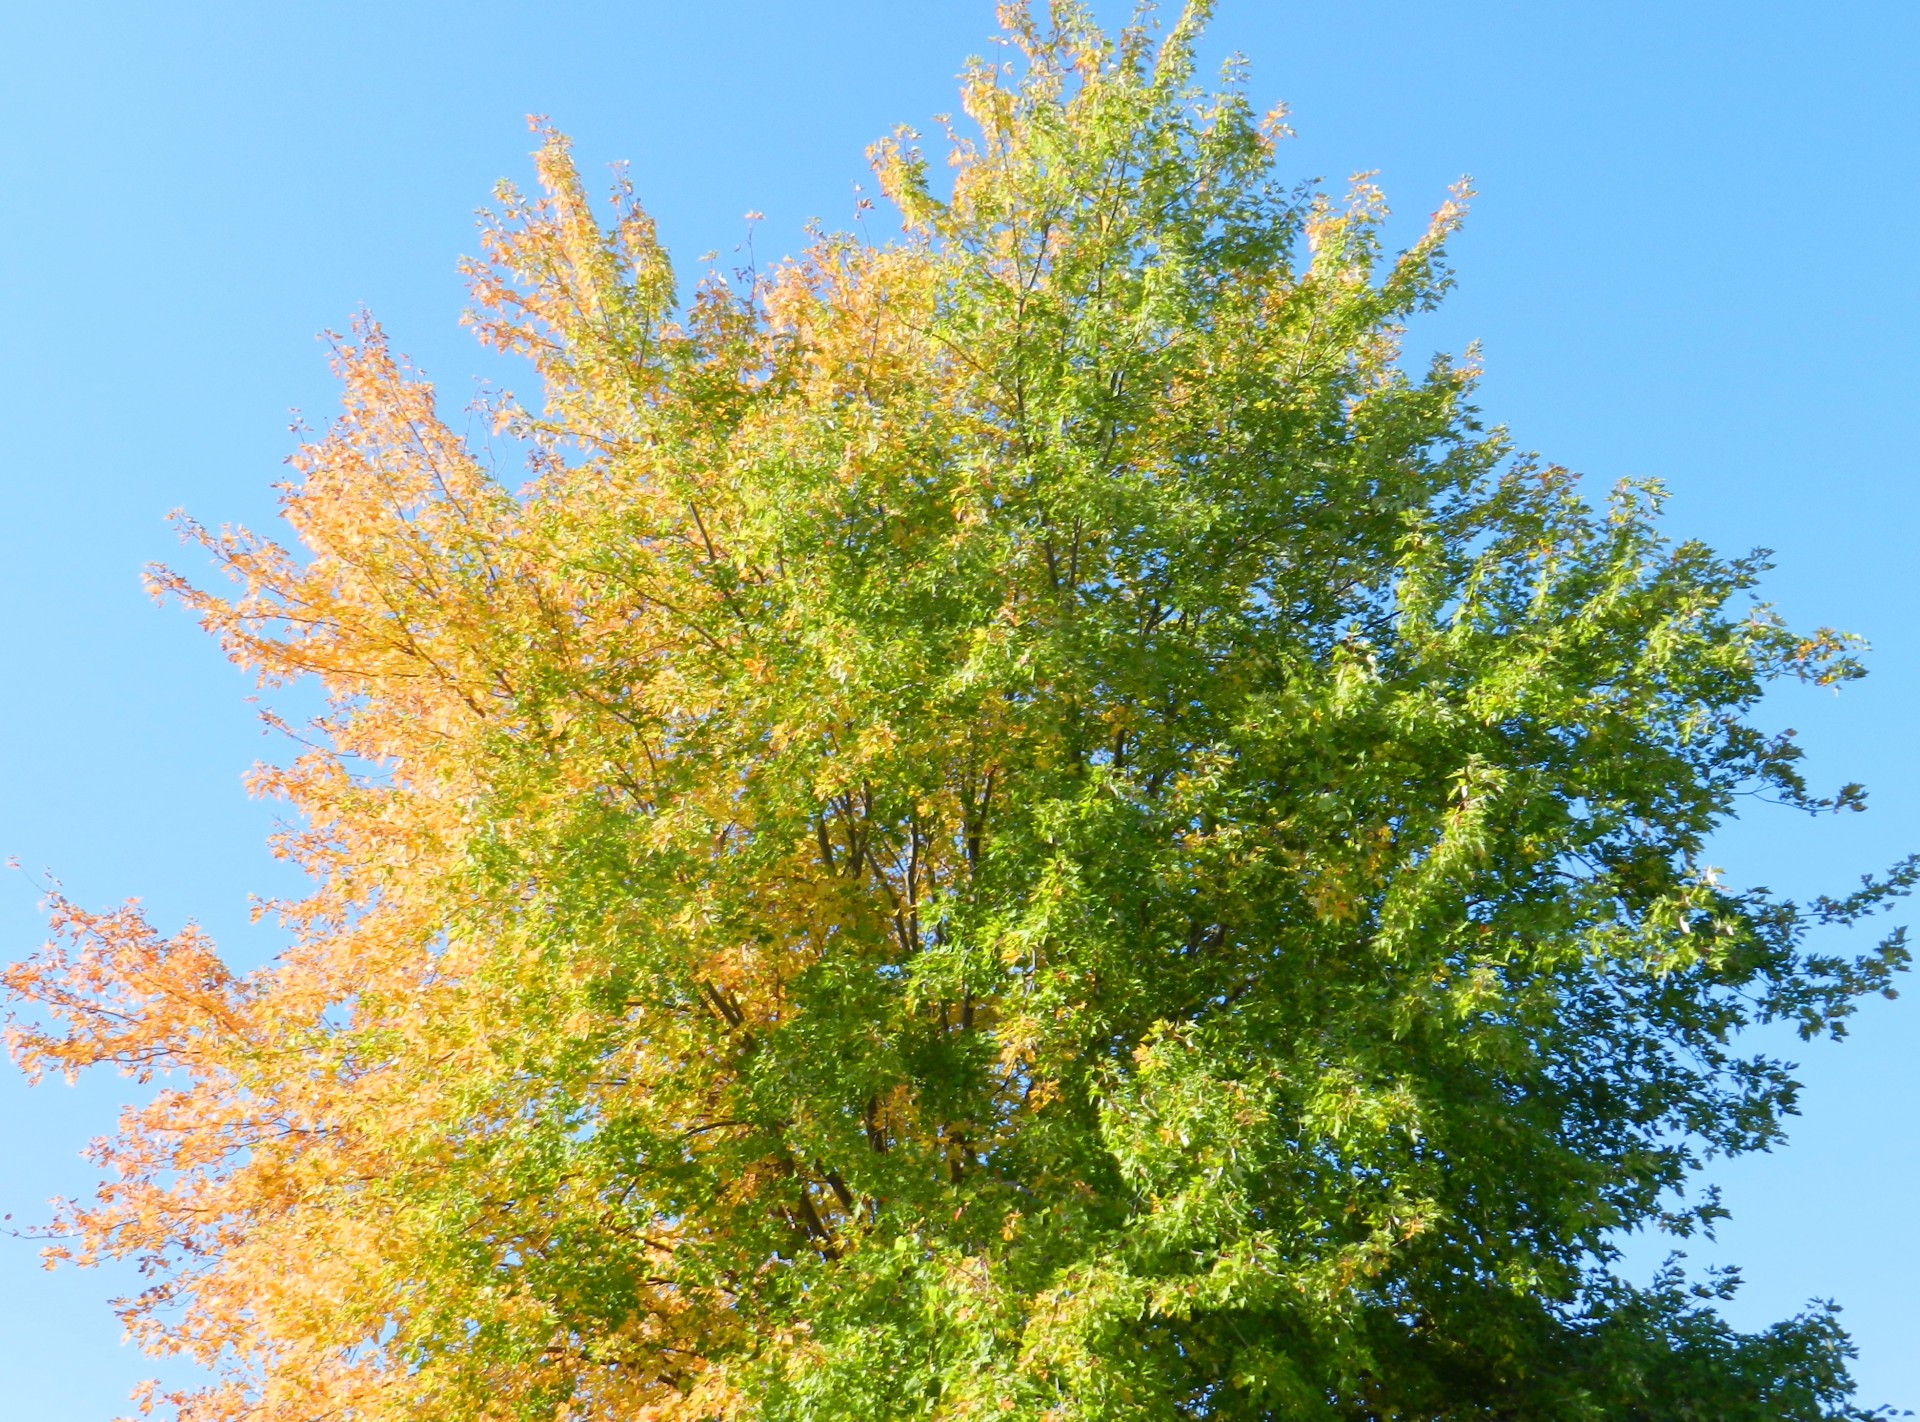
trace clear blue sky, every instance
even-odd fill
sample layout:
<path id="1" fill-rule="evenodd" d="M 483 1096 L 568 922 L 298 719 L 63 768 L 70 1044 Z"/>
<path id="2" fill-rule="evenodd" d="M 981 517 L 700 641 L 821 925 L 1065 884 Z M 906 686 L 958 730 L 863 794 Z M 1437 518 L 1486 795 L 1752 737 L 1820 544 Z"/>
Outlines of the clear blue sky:
<path id="1" fill-rule="evenodd" d="M 0 850 L 52 871 L 87 905 L 139 894 L 164 926 L 197 916 L 246 964 L 272 951 L 271 936 L 246 924 L 247 894 L 290 888 L 261 845 L 273 811 L 243 797 L 241 771 L 267 752 L 238 677 L 177 609 L 154 609 L 137 589 L 143 562 L 178 556 L 161 516 L 181 504 L 203 519 L 269 525 L 292 406 L 324 419 L 334 399 L 315 334 L 367 306 L 457 401 L 484 361 L 455 323 L 463 300 L 453 261 L 475 247 L 470 215 L 500 176 L 528 179 L 526 113 L 545 112 L 575 137 L 584 166 L 624 158 L 683 263 L 741 240 L 743 212 L 763 210 L 759 255 L 794 244 L 807 218 L 846 223 L 868 140 L 952 106 L 954 72 L 993 30 L 989 0 L 747 0 L 710 4 L 394 0 L 5 4 L 0 29 Z M 1872 640 L 1874 677 L 1844 694 L 1782 694 L 1768 716 L 1801 729 L 1819 780 L 1868 782 L 1874 808 L 1838 824 L 1761 814 L 1725 835 L 1719 856 L 1733 878 L 1805 895 L 1920 847 L 1920 781 L 1910 727 L 1920 691 L 1916 588 L 1916 383 L 1920 8 L 1910 0 L 1454 0 L 1222 0 L 1211 48 L 1249 56 L 1256 99 L 1288 99 L 1299 135 L 1283 160 L 1300 177 L 1376 169 L 1409 230 L 1465 172 L 1483 194 L 1456 252 L 1460 291 L 1412 334 L 1416 349 L 1484 342 L 1486 409 L 1521 442 L 1606 484 L 1625 475 L 1666 481 L 1673 528 L 1730 549 L 1777 549 L 1773 596 L 1793 620 L 1849 627 Z M 1847 1044 L 1798 1049 L 1809 1087 L 1790 1148 L 1717 1170 L 1736 1218 L 1707 1256 L 1741 1262 L 1749 1285 L 1729 1312 L 1751 1326 L 1832 1296 L 1858 1337 L 1863 1399 L 1920 1407 L 1920 1210 L 1920 994 L 1864 1010 Z M 0 1238 L 0 1420 L 108 1418 L 152 1365 L 123 1346 L 103 1300 L 131 1282 L 111 1273 L 38 1273 L 31 1245 Z M 77 1149 L 109 1121 L 121 1082 L 27 1090 L 0 1075 L 0 1209 L 37 1217 L 47 1196 L 87 1186 Z M 31 883 L 0 878 L 0 958 L 23 955 L 42 935 Z"/>

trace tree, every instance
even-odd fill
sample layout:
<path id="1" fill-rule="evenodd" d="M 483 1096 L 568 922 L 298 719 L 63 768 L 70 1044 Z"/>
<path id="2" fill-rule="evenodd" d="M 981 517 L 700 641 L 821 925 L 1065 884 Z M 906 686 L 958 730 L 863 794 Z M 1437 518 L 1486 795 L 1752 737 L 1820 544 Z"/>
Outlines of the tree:
<path id="1" fill-rule="evenodd" d="M 329 702 L 298 757 L 257 777 L 299 815 L 278 846 L 314 876 L 276 962 L 236 976 L 202 937 L 53 899 L 56 942 L 6 980 L 38 1013 L 12 1039 L 30 1073 L 112 1064 L 161 1085 L 99 1152 L 112 1177 L 61 1215 L 59 1257 L 138 1259 L 154 1284 L 120 1307 L 139 1341 L 222 1370 L 210 1390 L 170 1399 L 187 1419 L 1405 1419 L 1858 1418 L 1830 1310 L 1742 1336 L 1675 1267 L 1644 1288 L 1615 1275 L 1621 1231 L 1710 1227 L 1718 1206 L 1686 1188 L 1703 1156 L 1766 1147 L 1794 1102 L 1790 1069 L 1739 1047 L 1742 1027 L 1783 1018 L 1826 1034 L 1906 961 L 1899 932 L 1856 959 L 1813 950 L 1812 929 L 1863 917 L 1915 882 L 1914 863 L 1809 908 L 1725 887 L 1701 857 L 1709 834 L 1753 790 L 1808 812 L 1858 807 L 1857 787 L 1820 799 L 1751 713 L 1770 680 L 1856 676 L 1846 637 L 1794 634 L 1748 595 L 1764 565 L 1662 538 L 1653 487 L 1622 487 L 1601 510 L 1476 418 L 1470 364 L 1403 365 L 1401 324 L 1444 293 L 1452 201 L 1406 253 L 1385 255 L 1372 187 L 1338 202 L 1275 178 L 1279 117 L 1193 86 L 1198 4 L 1156 44 L 1144 19 L 1111 40 L 1066 2 L 1044 28 L 1019 7 L 1002 15 L 1018 62 L 968 68 L 947 194 L 904 129 L 871 155 L 905 228 L 890 244 L 831 234 L 774 271 L 708 276 L 683 306 L 652 224 L 623 185 L 603 226 L 557 134 L 539 150 L 540 198 L 504 190 L 471 272 L 480 338 L 538 368 L 543 399 L 487 406 L 534 464 L 518 493 L 497 481 L 370 321 L 337 347 L 345 414 L 299 452 L 283 511 L 305 551 L 186 524 L 239 582 L 230 598 L 157 574 L 269 686 L 316 677 Z"/>

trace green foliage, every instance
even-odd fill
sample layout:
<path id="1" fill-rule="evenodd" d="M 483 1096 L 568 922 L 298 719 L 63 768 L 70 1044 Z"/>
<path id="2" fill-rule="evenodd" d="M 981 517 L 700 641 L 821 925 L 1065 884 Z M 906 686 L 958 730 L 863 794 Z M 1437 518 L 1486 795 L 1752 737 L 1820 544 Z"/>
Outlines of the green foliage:
<path id="1" fill-rule="evenodd" d="M 348 1262 L 271 1317 L 278 1351 L 246 1360 L 269 1380 L 286 1356 L 373 1358 L 354 1416 L 843 1419 L 1850 1419 L 1847 1341 L 1827 1311 L 1742 1336 L 1674 1271 L 1638 1288 L 1613 1273 L 1622 1231 L 1710 1226 L 1717 1202 L 1685 1193 L 1703 1157 L 1771 1146 L 1795 1100 L 1790 1068 L 1739 1045 L 1755 1022 L 1831 1033 L 1907 959 L 1898 933 L 1856 960 L 1812 949 L 1812 928 L 1860 919 L 1915 882 L 1915 865 L 1812 909 L 1725 887 L 1703 859 L 1711 833 L 1755 790 L 1809 812 L 1858 805 L 1809 793 L 1792 743 L 1751 720 L 1770 681 L 1856 676 L 1845 637 L 1794 634 L 1749 596 L 1762 565 L 1662 537 L 1653 487 L 1621 487 L 1603 509 L 1476 420 L 1470 364 L 1400 362 L 1401 324 L 1443 295 L 1450 202 L 1411 250 L 1387 256 L 1370 187 L 1340 203 L 1275 180 L 1277 121 L 1191 84 L 1198 8 L 1154 47 L 1143 25 L 1110 40 L 1064 3 L 1047 29 L 1011 12 L 1015 65 L 970 69 L 950 193 L 904 132 L 873 155 L 907 228 L 890 246 L 834 235 L 772 275 L 704 283 L 682 312 L 649 222 L 625 197 L 611 233 L 595 227 L 559 139 L 542 156 L 546 201 L 511 195 L 477 280 L 483 335 L 533 356 L 548 384 L 542 408 L 501 414 L 542 451 L 541 478 L 510 498 L 421 420 L 375 333 L 349 356 L 350 419 L 307 459 L 289 510 L 314 556 L 305 566 L 243 538 L 213 540 L 250 586 L 237 604 L 188 594 L 265 675 L 321 674 L 335 699 L 328 751 L 283 785 L 318 824 L 303 852 L 326 884 L 299 954 L 241 990 L 226 1090 L 337 1134 L 274 1147 L 305 1193 L 222 1195 L 237 1240 L 303 1240 Z M 207 1178 L 246 1180 L 258 1156 L 202 1164 Z"/>

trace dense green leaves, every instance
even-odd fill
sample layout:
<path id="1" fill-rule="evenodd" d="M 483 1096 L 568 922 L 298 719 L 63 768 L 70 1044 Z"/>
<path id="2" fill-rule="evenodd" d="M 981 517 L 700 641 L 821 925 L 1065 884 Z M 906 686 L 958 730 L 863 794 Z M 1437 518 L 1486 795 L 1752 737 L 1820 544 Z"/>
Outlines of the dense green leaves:
<path id="1" fill-rule="evenodd" d="M 1858 959 L 1812 951 L 1814 927 L 1860 919 L 1912 885 L 1914 866 L 1812 910 L 1727 888 L 1704 859 L 1712 831 L 1754 790 L 1808 811 L 1858 806 L 1857 786 L 1821 801 L 1752 714 L 1771 680 L 1855 676 L 1844 637 L 1794 635 L 1749 596 L 1762 565 L 1662 537 L 1655 489 L 1623 487 L 1601 508 L 1476 419 L 1470 365 L 1401 363 L 1401 324 L 1444 293 L 1451 201 L 1410 251 L 1387 256 L 1370 187 L 1339 203 L 1274 177 L 1278 120 L 1191 86 L 1197 8 L 1155 46 L 1144 24 L 1111 41 L 1066 3 L 1046 27 L 1010 11 L 1011 67 L 972 66 L 949 190 L 904 131 L 873 154 L 906 228 L 889 246 L 833 235 L 773 274 L 704 282 L 682 310 L 649 221 L 623 192 L 610 230 L 597 226 L 558 137 L 542 151 L 543 201 L 508 192 L 475 278 L 482 335 L 538 364 L 544 402 L 495 412 L 536 449 L 537 480 L 515 498 L 490 482 L 370 329 L 343 356 L 349 411 L 287 498 L 307 562 L 239 534 L 207 537 L 247 586 L 231 604 L 175 584 L 266 678 L 319 674 L 334 701 L 319 750 L 273 780 L 313 825 L 289 846 L 321 879 L 287 959 L 202 1010 L 157 997 L 142 1010 L 165 1060 L 194 1074 L 185 1100 L 242 1143 L 187 1160 L 150 1147 L 167 1122 L 136 1120 L 119 1149 L 145 1187 L 136 1228 L 115 1193 L 77 1217 L 101 1250 L 150 1256 L 183 1277 L 184 1324 L 129 1307 L 151 1339 L 225 1354 L 239 1380 L 194 1416 L 514 1418 L 1515 1419 L 1848 1418 L 1847 1343 L 1827 1312 L 1740 1336 L 1675 1272 L 1639 1288 L 1612 1272 L 1622 1231 L 1710 1225 L 1718 1205 L 1688 1188 L 1703 1155 L 1767 1147 L 1794 1103 L 1790 1069 L 1741 1048 L 1742 1028 L 1780 1018 L 1827 1033 L 1906 961 L 1898 934 Z M 70 1024 L 24 1040 L 30 1062 L 117 1060 L 116 998 L 54 959 L 14 982 Z"/>

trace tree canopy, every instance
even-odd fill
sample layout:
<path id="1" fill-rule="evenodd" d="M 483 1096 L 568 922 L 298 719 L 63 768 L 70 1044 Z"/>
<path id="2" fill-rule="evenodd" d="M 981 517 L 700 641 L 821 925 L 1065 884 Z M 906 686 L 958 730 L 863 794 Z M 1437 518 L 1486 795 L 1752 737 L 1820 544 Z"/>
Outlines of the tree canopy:
<path id="1" fill-rule="evenodd" d="M 1791 1069 L 1740 1044 L 1755 1022 L 1829 1034 L 1907 958 L 1898 932 L 1858 957 L 1831 954 L 1812 931 L 1863 917 L 1914 882 L 1913 865 L 1807 907 L 1727 886 L 1703 858 L 1709 836 L 1753 791 L 1808 812 L 1858 807 L 1857 787 L 1820 798 L 1753 712 L 1770 681 L 1856 676 L 1848 638 L 1791 631 L 1749 593 L 1765 565 L 1662 535 L 1655 487 L 1621 486 L 1599 506 L 1476 415 L 1471 361 L 1404 362 L 1402 326 L 1445 293 L 1454 200 L 1404 253 L 1382 245 L 1382 197 L 1363 181 L 1342 199 L 1277 176 L 1281 116 L 1254 110 L 1234 69 L 1211 91 L 1193 73 L 1204 7 L 1108 36 L 1074 3 L 1002 12 L 1009 62 L 970 63 L 941 181 L 906 129 L 871 150 L 901 235 L 819 234 L 799 258 L 679 287 L 650 220 L 624 185 L 597 217 L 560 135 L 545 133 L 536 197 L 504 188 L 470 272 L 480 339 L 532 361 L 541 397 L 486 406 L 533 462 L 524 488 L 504 484 L 370 320 L 335 345 L 345 413 L 299 451 L 283 508 L 298 545 L 186 524 L 238 582 L 226 596 L 156 573 L 268 685 L 315 678 L 328 700 L 297 756 L 256 776 L 297 813 L 277 846 L 313 876 L 273 963 L 236 974 L 202 935 L 53 899 L 56 942 L 12 971 L 15 1054 L 31 1073 L 114 1064 L 156 1085 L 102 1145 L 100 1192 L 63 1210 L 57 1256 L 138 1260 L 152 1285 L 120 1306 L 136 1339 L 215 1370 L 206 1390 L 150 1400 L 196 1422 L 824 1419 L 1820 1419 L 1853 1417 L 1845 1338 L 1829 1310 L 1742 1335 L 1677 1267 L 1636 1284 L 1617 1265 L 1624 1232 L 1710 1227 L 1717 1203 L 1690 1185 L 1704 1157 L 1767 1147 L 1795 1099 Z"/>

